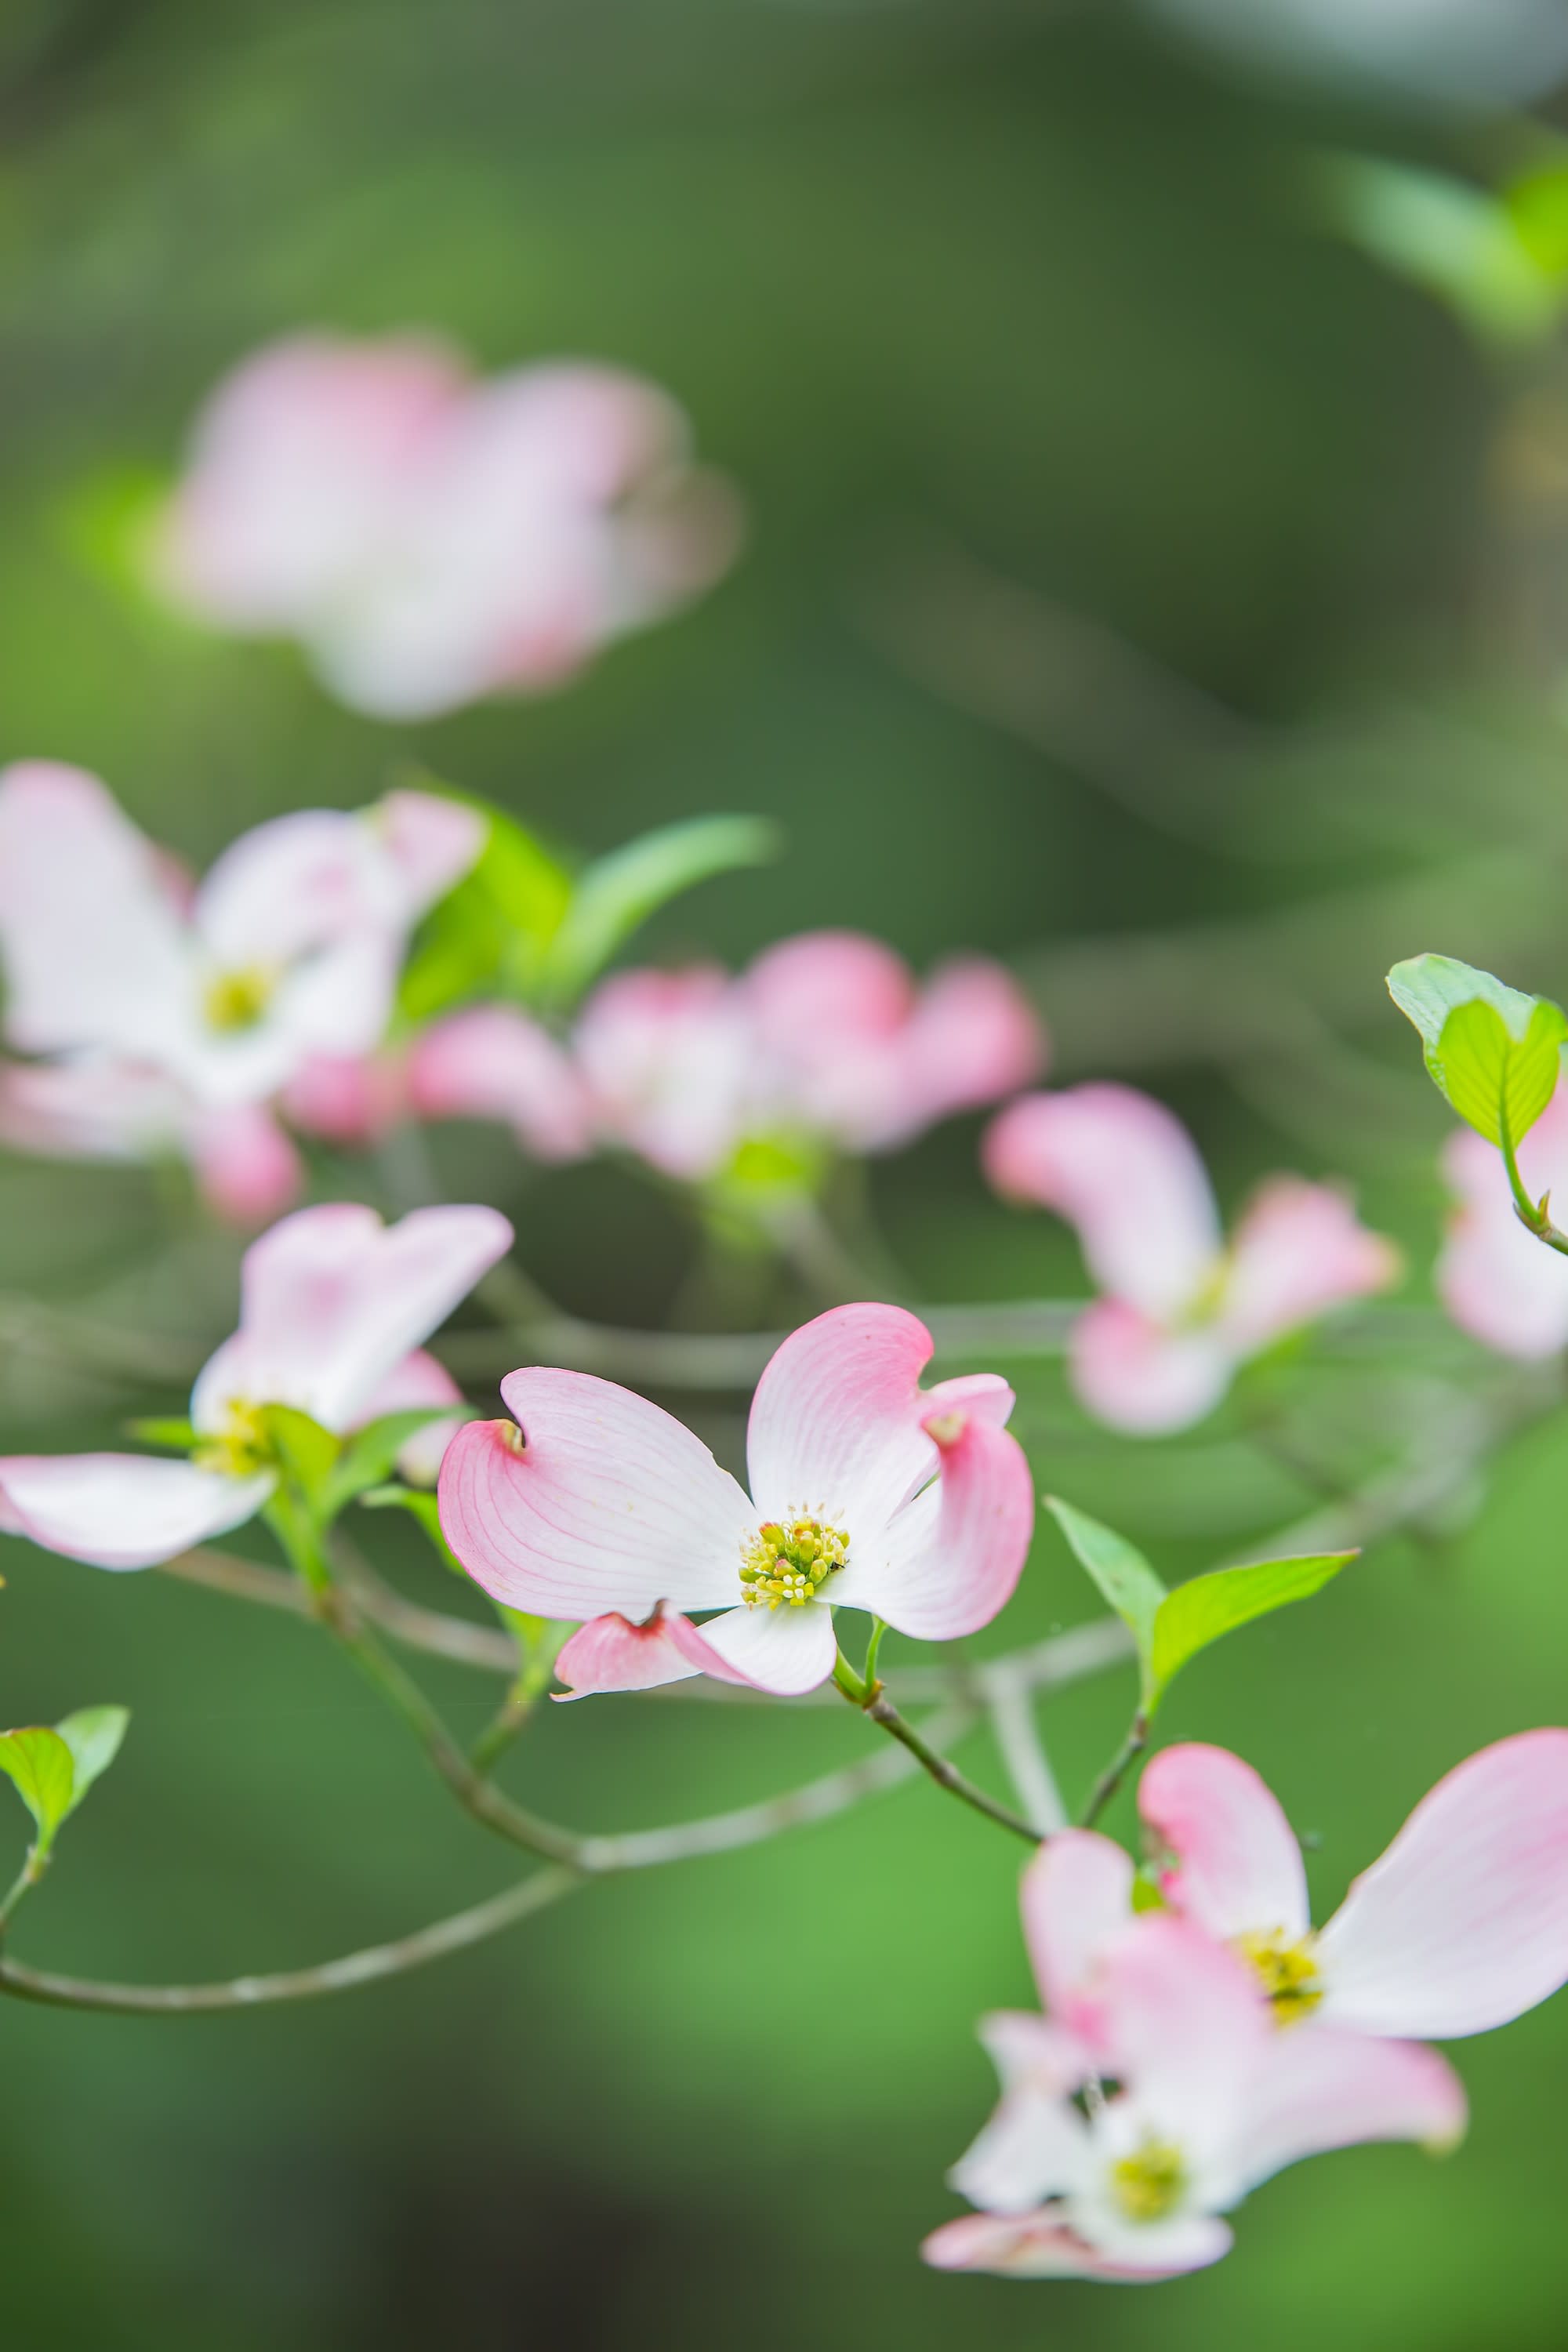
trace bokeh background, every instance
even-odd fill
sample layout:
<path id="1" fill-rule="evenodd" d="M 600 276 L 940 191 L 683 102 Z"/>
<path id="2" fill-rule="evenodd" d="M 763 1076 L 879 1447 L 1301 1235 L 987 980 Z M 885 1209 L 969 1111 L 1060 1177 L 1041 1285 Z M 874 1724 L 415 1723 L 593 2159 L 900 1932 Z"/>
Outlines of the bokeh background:
<path id="1" fill-rule="evenodd" d="M 712 884 L 660 919 L 657 950 L 726 952 L 826 922 L 876 929 L 922 963 L 967 944 L 1005 955 L 1037 992 L 1065 1076 L 1112 1071 L 1156 1087 L 1194 1122 L 1228 1203 L 1268 1167 L 1344 1171 L 1412 1258 L 1406 1301 L 1428 1298 L 1443 1117 L 1381 982 L 1393 957 L 1439 947 L 1563 992 L 1565 463 L 1552 341 L 1502 351 L 1320 225 L 1306 159 L 1343 147 L 1486 177 L 1524 134 L 1247 80 L 1130 13 L 1013 0 L 17 0 L 0 25 L 0 750 L 95 766 L 145 825 L 196 859 L 279 809 L 363 802 L 416 762 L 592 852 L 658 821 L 721 807 L 776 815 L 788 846 L 775 868 Z M 1458 2053 L 1476 2107 L 1469 2145 L 1444 2165 L 1405 2148 L 1328 2158 L 1261 2190 L 1219 2270 L 1148 2292 L 934 2276 L 915 2246 L 955 2206 L 941 2177 L 991 2102 L 974 2016 L 1026 1999 L 1011 1848 L 922 1783 L 770 1848 L 598 1889 L 461 1960 L 332 2004 L 185 2023 L 0 2013 L 0 2261 L 6 2343 L 44 2352 L 397 2352 L 397 2347 L 1066 2346 L 1546 2347 L 1563 2340 L 1562 2102 L 1568 2004 Z M 294 326 L 444 328 L 489 365 L 566 352 L 627 364 L 670 386 L 749 502 L 750 547 L 730 583 L 561 695 L 397 730 L 336 709 L 289 649 L 225 645 L 173 622 L 126 581 L 123 524 L 212 381 L 247 347 Z M 0 1720 L 29 1722 L 110 1697 L 133 1706 L 132 1738 L 16 1935 L 23 1957 L 100 1975 L 178 1979 L 291 1965 L 395 1933 L 505 1883 L 507 1857 L 451 1811 L 375 1702 L 302 1626 L 153 1576 L 113 1578 L 5 1544 Z M 1546 1413 L 1422 1539 L 1384 1543 L 1312 1607 L 1253 1630 L 1190 1670 L 1163 1729 L 1236 1745 L 1280 1789 L 1331 1903 L 1437 1773 L 1489 1738 L 1563 1716 L 1568 1427 Z M 1500 1373 L 1431 1320 L 1380 1356 L 1321 1352 L 1180 1444 L 1111 1445 L 1069 1408 L 1058 1364 L 1017 1368 L 1039 1481 L 1127 1526 L 1174 1572 L 1237 1553 Z M 79 1300 L 205 1345 L 228 1328 L 236 1247 L 149 1177 L 0 1162 L 0 1391 L 5 1450 L 110 1439 L 128 1411 L 179 1408 L 178 1386 L 92 1377 L 50 1351 L 16 1302 Z M 857 1754 L 868 1736 L 849 1716 L 602 1702 L 548 1713 L 508 1769 L 531 1802 L 589 1827 L 633 1826 L 740 1802 Z M 610 1170 L 531 1178 L 495 1134 L 441 1138 L 445 1175 L 515 1214 L 524 1261 L 570 1307 L 625 1322 L 679 1315 L 693 1240 L 671 1205 Z M 921 1297 L 1071 1296 L 1082 1281 L 1065 1237 L 987 1199 L 963 1122 L 874 1171 L 879 1225 Z M 1074 1801 L 1117 1740 L 1132 1693 L 1118 1673 L 1047 1703 L 1042 1724 Z M 1048 1527 L 995 1646 L 1093 1613 L 1093 1597 Z M 376 1524 L 379 1551 L 408 1591 L 462 1607 L 403 1534 Z M 439 1696 L 476 1725 L 489 1693 L 436 1672 Z M 733 1455 L 740 1419 L 700 1406 L 704 1432 Z"/>

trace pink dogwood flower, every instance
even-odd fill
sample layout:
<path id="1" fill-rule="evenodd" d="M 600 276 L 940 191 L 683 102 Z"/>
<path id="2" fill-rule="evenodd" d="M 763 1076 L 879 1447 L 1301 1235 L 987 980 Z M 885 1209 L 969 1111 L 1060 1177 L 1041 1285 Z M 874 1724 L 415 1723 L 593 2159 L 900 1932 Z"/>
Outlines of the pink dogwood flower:
<path id="1" fill-rule="evenodd" d="M 1229 1751 L 1192 1743 L 1163 1750 L 1144 1770 L 1137 1801 L 1164 1903 L 1248 1963 L 1258 1993 L 1279 2023 L 1315 2032 L 1328 2026 L 1393 2038 L 1451 2039 L 1497 2028 L 1545 2000 L 1568 1979 L 1568 1730 L 1543 1729 L 1510 1737 L 1469 1757 L 1436 1784 L 1321 1930 L 1312 1929 L 1300 1850 L 1278 1801 L 1254 1769 Z M 1026 1885 L 1026 1924 L 1036 1969 L 1052 2013 L 1092 2043 L 1098 2040 L 1099 1974 L 1131 1918 L 1132 1864 L 1119 1844 L 1090 1832 L 1068 1832 L 1053 1840 Z"/>
<path id="2" fill-rule="evenodd" d="M 1514 1213 L 1512 1196 L 1500 1153 L 1471 1129 L 1456 1130 L 1443 1149 L 1442 1171 L 1457 1201 L 1436 1270 L 1437 1288 L 1450 1315 L 1459 1327 L 1494 1350 L 1526 1360 L 1554 1355 L 1568 1345 L 1568 1260 L 1548 1250 L 1527 1232 Z M 1534 1201 L 1550 1192 L 1559 1202 L 1568 1202 L 1568 1090 L 1561 1085 L 1543 1115 L 1521 1141 L 1517 1155 L 1521 1179 Z"/>
<path id="3" fill-rule="evenodd" d="M 162 583 L 197 614 L 222 628 L 297 636 L 326 685 L 351 707 L 385 718 L 426 718 L 499 691 L 541 690 L 566 678 L 612 639 L 651 622 L 707 587 L 729 566 L 739 539 L 738 502 L 723 480 L 691 465 L 686 419 L 654 385 L 613 369 L 570 362 L 535 365 L 478 383 L 447 347 L 416 337 L 365 342 L 310 334 L 286 339 L 246 359 L 216 391 L 197 422 L 188 473 L 171 502 L 154 557 Z"/>
<path id="4" fill-rule="evenodd" d="M 253 1243 L 243 1260 L 240 1326 L 197 1375 L 189 1409 L 196 1440 L 189 1460 L 112 1454 L 0 1458 L 0 1529 L 70 1558 L 117 1570 L 153 1566 L 255 1516 L 269 1500 L 279 1476 L 260 1413 L 267 1405 L 289 1405 L 341 1436 L 388 1412 L 461 1403 L 459 1392 L 443 1367 L 420 1346 L 512 1243 L 511 1227 L 498 1212 L 476 1204 L 416 1210 L 389 1228 L 366 1206 L 331 1204 L 298 1211 Z M 418 1431 L 405 1450 L 405 1468 L 417 1480 L 432 1481 L 450 1421 Z"/>
<path id="5" fill-rule="evenodd" d="M 1288 1175 L 1269 1179 L 1255 1195 L 1226 1244 L 1205 1168 L 1184 1128 L 1155 1099 L 1115 1083 L 1022 1097 L 998 1115 L 983 1140 L 984 1165 L 992 1185 L 1007 1197 L 1052 1209 L 1076 1227 L 1089 1271 L 1103 1294 L 1077 1321 L 1069 1354 L 1072 1381 L 1086 1409 L 1112 1426 L 1141 1435 L 1174 1432 L 1202 1418 L 1222 1399 L 1239 1367 L 1279 1339 L 1351 1300 L 1379 1291 L 1398 1277 L 1400 1260 L 1392 1244 L 1364 1228 L 1340 1191 Z"/>
<path id="6" fill-rule="evenodd" d="M 382 1040 L 407 937 L 419 916 L 468 870 L 484 845 L 484 821 L 469 809 L 430 794 L 397 792 L 366 812 L 306 811 L 265 824 L 232 845 L 196 887 L 127 820 L 100 782 L 76 768 L 28 761 L 0 773 L 0 957 L 6 981 L 5 1037 L 21 1053 L 48 1059 L 8 1070 L 0 1085 L 0 1128 L 23 1146 L 105 1157 L 190 1156 L 219 1205 L 252 1215 L 282 1205 L 297 1179 L 293 1150 L 266 1107 L 321 1057 L 360 1058 Z"/>
<path id="7" fill-rule="evenodd" d="M 1005 1427 L 1014 1395 L 1000 1377 L 980 1374 L 920 1389 L 933 1341 L 913 1315 L 869 1303 L 837 1307 L 795 1332 L 775 1353 L 757 1386 L 748 1428 L 750 1496 L 692 1433 L 645 1399 L 599 1378 L 542 1367 L 514 1370 L 501 1385 L 513 1421 L 468 1424 L 448 1447 L 439 1484 L 441 1524 L 455 1555 L 492 1598 L 521 1610 L 586 1622 L 561 1653 L 556 1671 L 575 1692 L 645 1688 L 701 1672 L 789 1695 L 821 1684 L 836 1664 L 835 1607 L 868 1611 L 917 1639 L 952 1640 L 988 1623 L 1013 1593 L 1031 1538 L 1036 1506 L 1026 1458 Z M 686 1611 L 720 1612 L 695 1626 Z"/>
<path id="8" fill-rule="evenodd" d="M 855 1154 L 893 1150 L 942 1118 L 992 1102 L 1038 1075 L 1046 1052 L 1043 1029 L 1016 985 L 999 965 L 981 958 L 958 959 L 940 968 L 922 988 L 889 948 L 857 933 L 826 931 L 799 935 L 767 950 L 737 979 L 710 965 L 672 973 L 633 971 L 614 976 L 589 999 L 576 1029 L 575 1052 L 602 1133 L 677 1179 L 698 1182 L 724 1175 L 747 1142 L 782 1140 Z"/>
<path id="9" fill-rule="evenodd" d="M 952 2185 L 982 2210 L 940 2228 L 924 2242 L 924 2258 L 937 2267 L 1147 2284 L 1211 2264 L 1229 2251 L 1233 2234 L 1222 2216 L 1275 2172 L 1310 2155 L 1370 2140 L 1411 2139 L 1442 2147 L 1462 2133 L 1466 2112 L 1463 2090 L 1440 2056 L 1415 2043 L 1384 2042 L 1323 2026 L 1310 2037 L 1280 2034 L 1271 2025 L 1243 1960 L 1181 1918 L 1163 1916 L 1126 1925 L 1101 1959 L 1097 1977 L 1098 2047 L 1035 2015 L 1010 2013 L 987 2019 L 981 2032 L 1002 2076 L 1003 2098 L 994 2118 L 951 2174 Z M 1026 1907 L 1040 1862 L 1026 1874 Z"/>

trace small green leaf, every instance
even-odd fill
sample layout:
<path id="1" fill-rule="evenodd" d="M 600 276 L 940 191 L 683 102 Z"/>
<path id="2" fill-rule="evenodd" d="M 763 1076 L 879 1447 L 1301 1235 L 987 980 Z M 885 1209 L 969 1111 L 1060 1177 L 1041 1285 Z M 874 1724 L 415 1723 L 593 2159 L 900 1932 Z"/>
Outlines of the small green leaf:
<path id="1" fill-rule="evenodd" d="M 47 1852 L 73 1802 L 74 1763 L 71 1748 L 58 1731 L 37 1726 L 0 1734 L 0 1768 L 13 1781 L 37 1826 L 39 1851 Z"/>
<path id="2" fill-rule="evenodd" d="M 432 789 L 483 814 L 489 824 L 487 844 L 473 869 L 426 916 L 399 982 L 398 1011 L 404 1021 L 418 1024 L 482 992 L 528 998 L 534 991 L 546 950 L 554 939 L 572 897 L 573 882 L 569 869 L 517 821 L 484 801 L 420 777 L 421 789 Z"/>
<path id="3" fill-rule="evenodd" d="M 1429 1055 L 1436 1052 L 1446 1020 L 1457 1007 L 1479 999 L 1494 1005 L 1513 1037 L 1523 1038 L 1538 999 L 1510 988 L 1491 974 L 1455 959 L 1428 952 L 1397 963 L 1387 975 L 1388 991 L 1395 1003 L 1419 1032 Z"/>
<path id="4" fill-rule="evenodd" d="M 108 1705 L 77 1710 L 56 1726 L 56 1730 L 70 1752 L 73 1767 L 73 1787 L 68 1811 L 75 1811 L 94 1782 L 112 1763 L 124 1738 L 130 1719 L 129 1710 L 120 1706 Z"/>
<path id="5" fill-rule="evenodd" d="M 433 1422 L 473 1417 L 468 1407 L 449 1404 L 395 1412 L 379 1417 L 358 1431 L 349 1441 L 320 1492 L 317 1506 L 323 1519 L 332 1517 L 366 1488 L 378 1486 L 391 1476 L 400 1452 L 409 1439 Z"/>
<path id="6" fill-rule="evenodd" d="M 279 1403 L 260 1407 L 258 1416 L 271 1448 L 289 1480 L 313 1507 L 318 1506 L 322 1492 L 341 1456 L 342 1442 L 307 1414 Z"/>
<path id="7" fill-rule="evenodd" d="M 1152 1691 L 1152 1654 L 1156 1620 L 1166 1601 L 1166 1588 L 1144 1556 L 1124 1538 L 1056 1497 L 1044 1498 L 1075 1554 L 1110 1606 L 1132 1632 L 1142 1668 L 1146 1699 Z"/>
<path id="8" fill-rule="evenodd" d="M 664 904 L 699 882 L 725 872 L 765 863 L 778 854 L 778 830 L 764 819 L 721 814 L 660 827 L 595 861 L 580 877 L 547 958 L 546 979 L 556 997 L 570 1000 L 601 970 L 626 938 Z"/>
<path id="9" fill-rule="evenodd" d="M 1358 1555 L 1356 1551 L 1266 1561 L 1213 1571 L 1173 1588 L 1163 1601 L 1153 1622 L 1151 1661 L 1155 1699 L 1161 1697 L 1178 1671 L 1195 1654 L 1234 1629 L 1292 1602 L 1311 1597 Z"/>
<path id="10" fill-rule="evenodd" d="M 136 1418 L 126 1423 L 128 1433 L 147 1444 L 187 1454 L 197 1443 L 197 1433 L 188 1418 Z"/>
<path id="11" fill-rule="evenodd" d="M 467 1571 L 447 1545 L 440 1524 L 437 1496 L 427 1490 L 414 1489 L 399 1484 L 390 1484 L 363 1491 L 357 1498 L 363 1507 L 373 1508 L 398 1507 L 408 1511 L 420 1521 L 439 1558 L 452 1572 L 469 1582 Z"/>
<path id="12" fill-rule="evenodd" d="M 1387 978 L 1390 994 L 1421 1034 L 1428 1073 L 1455 1110 L 1495 1145 L 1502 1142 L 1506 1119 L 1508 1139 L 1515 1147 L 1546 1108 L 1557 1083 L 1562 1042 L 1568 1037 L 1568 1016 L 1551 1000 L 1528 996 L 1505 985 L 1492 975 L 1447 958 L 1427 954 L 1395 966 Z"/>
<path id="13" fill-rule="evenodd" d="M 1515 1040 L 1494 1006 L 1478 1000 L 1455 1009 L 1443 1026 L 1438 1050 L 1444 1089 L 1455 1110 L 1490 1142 L 1500 1147 L 1505 1138 L 1516 1147 L 1545 1109 L 1556 1087 L 1561 1064 L 1561 1048 L 1568 1025 L 1559 1007 L 1544 1001 L 1536 1003 L 1524 1039 Z"/>

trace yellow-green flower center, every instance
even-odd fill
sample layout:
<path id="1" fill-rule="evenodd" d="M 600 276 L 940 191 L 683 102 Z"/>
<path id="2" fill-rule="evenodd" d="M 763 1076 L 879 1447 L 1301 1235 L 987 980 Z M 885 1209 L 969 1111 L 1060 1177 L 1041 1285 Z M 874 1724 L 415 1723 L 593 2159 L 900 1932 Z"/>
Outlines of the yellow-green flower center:
<path id="1" fill-rule="evenodd" d="M 260 1408 L 237 1401 L 228 1403 L 221 1429 L 203 1435 L 192 1451 L 192 1460 L 197 1467 L 238 1478 L 248 1478 L 272 1465 L 276 1454 Z"/>
<path id="2" fill-rule="evenodd" d="M 1178 2206 L 1186 2189 L 1186 2172 L 1180 2150 L 1171 2144 L 1149 2138 L 1133 2154 L 1116 2162 L 1110 2168 L 1112 2193 L 1124 2214 L 1133 2221 L 1146 2223 L 1163 2220 Z"/>
<path id="3" fill-rule="evenodd" d="M 1245 1933 L 1235 1939 L 1237 1948 L 1258 1974 L 1272 2007 L 1276 2023 L 1284 2026 L 1299 2021 L 1319 2005 L 1324 1996 L 1311 1933 L 1292 1941 L 1283 1930 Z"/>
<path id="4" fill-rule="evenodd" d="M 766 1521 L 742 1547 L 740 1575 L 745 1604 L 777 1609 L 781 1603 L 798 1608 L 816 1597 L 826 1580 L 846 1563 L 850 1544 L 847 1531 L 828 1526 L 818 1517 L 799 1516 L 781 1522 Z"/>
<path id="5" fill-rule="evenodd" d="M 216 972 L 208 981 L 203 996 L 203 1011 L 210 1028 L 224 1034 L 241 1032 L 255 1026 L 265 1014 L 276 987 L 276 974 L 262 965 L 250 965 Z"/>

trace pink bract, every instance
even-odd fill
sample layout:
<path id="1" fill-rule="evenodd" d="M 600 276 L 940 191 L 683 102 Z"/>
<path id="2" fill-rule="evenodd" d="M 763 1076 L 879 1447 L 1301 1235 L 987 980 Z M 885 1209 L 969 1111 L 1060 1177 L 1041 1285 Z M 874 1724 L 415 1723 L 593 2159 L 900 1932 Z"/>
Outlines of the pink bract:
<path id="1" fill-rule="evenodd" d="M 469 1424 L 449 1447 L 439 1481 L 442 1525 L 456 1556 L 497 1601 L 552 1617 L 598 1621 L 563 1652 L 560 1669 L 578 1690 L 637 1686 L 709 1670 L 784 1695 L 820 1684 L 835 1664 L 832 1604 L 871 1611 L 917 1638 L 951 1639 L 987 1623 L 1012 1593 L 1028 1547 L 1036 1508 L 1027 1461 L 1005 1427 L 1013 1395 L 1001 1380 L 984 1375 L 920 1389 L 933 1342 L 919 1320 L 897 1307 L 868 1305 L 834 1308 L 787 1339 L 764 1371 L 752 1405 L 748 1439 L 752 1498 L 683 1424 L 633 1392 L 584 1374 L 539 1368 L 512 1372 L 501 1391 L 516 1422 Z M 846 1539 L 844 1560 L 800 1601 L 750 1600 L 740 1570 L 763 1530 L 802 1522 Z M 721 1612 L 693 1627 L 690 1611 Z"/>
<path id="2" fill-rule="evenodd" d="M 1206 1173 L 1187 1132 L 1163 1105 L 1130 1087 L 1106 1083 L 1023 1097 L 998 1115 L 983 1141 L 983 1162 L 991 1182 L 1007 1197 L 1053 1210 L 1076 1227 L 1089 1270 L 1103 1295 L 1079 1318 L 1069 1364 L 1080 1401 L 1099 1418 L 1131 1433 L 1157 1434 L 1189 1426 L 1219 1402 L 1239 1366 L 1288 1334 L 1349 1302 L 1385 1287 L 1398 1276 L 1399 1258 L 1392 1244 L 1361 1226 L 1348 1200 L 1334 1187 L 1281 1175 L 1259 1187 L 1226 1244 Z"/>
<path id="3" fill-rule="evenodd" d="M 584 1086 L 571 1058 L 541 1024 L 515 1007 L 490 1004 L 458 1012 L 433 1024 L 415 1041 L 408 1056 L 406 1085 L 409 1108 L 421 1118 L 467 1118 L 497 1120 L 510 1127 L 523 1149 L 540 1161 L 566 1161 L 584 1156 L 590 1145 L 590 1122 Z"/>

